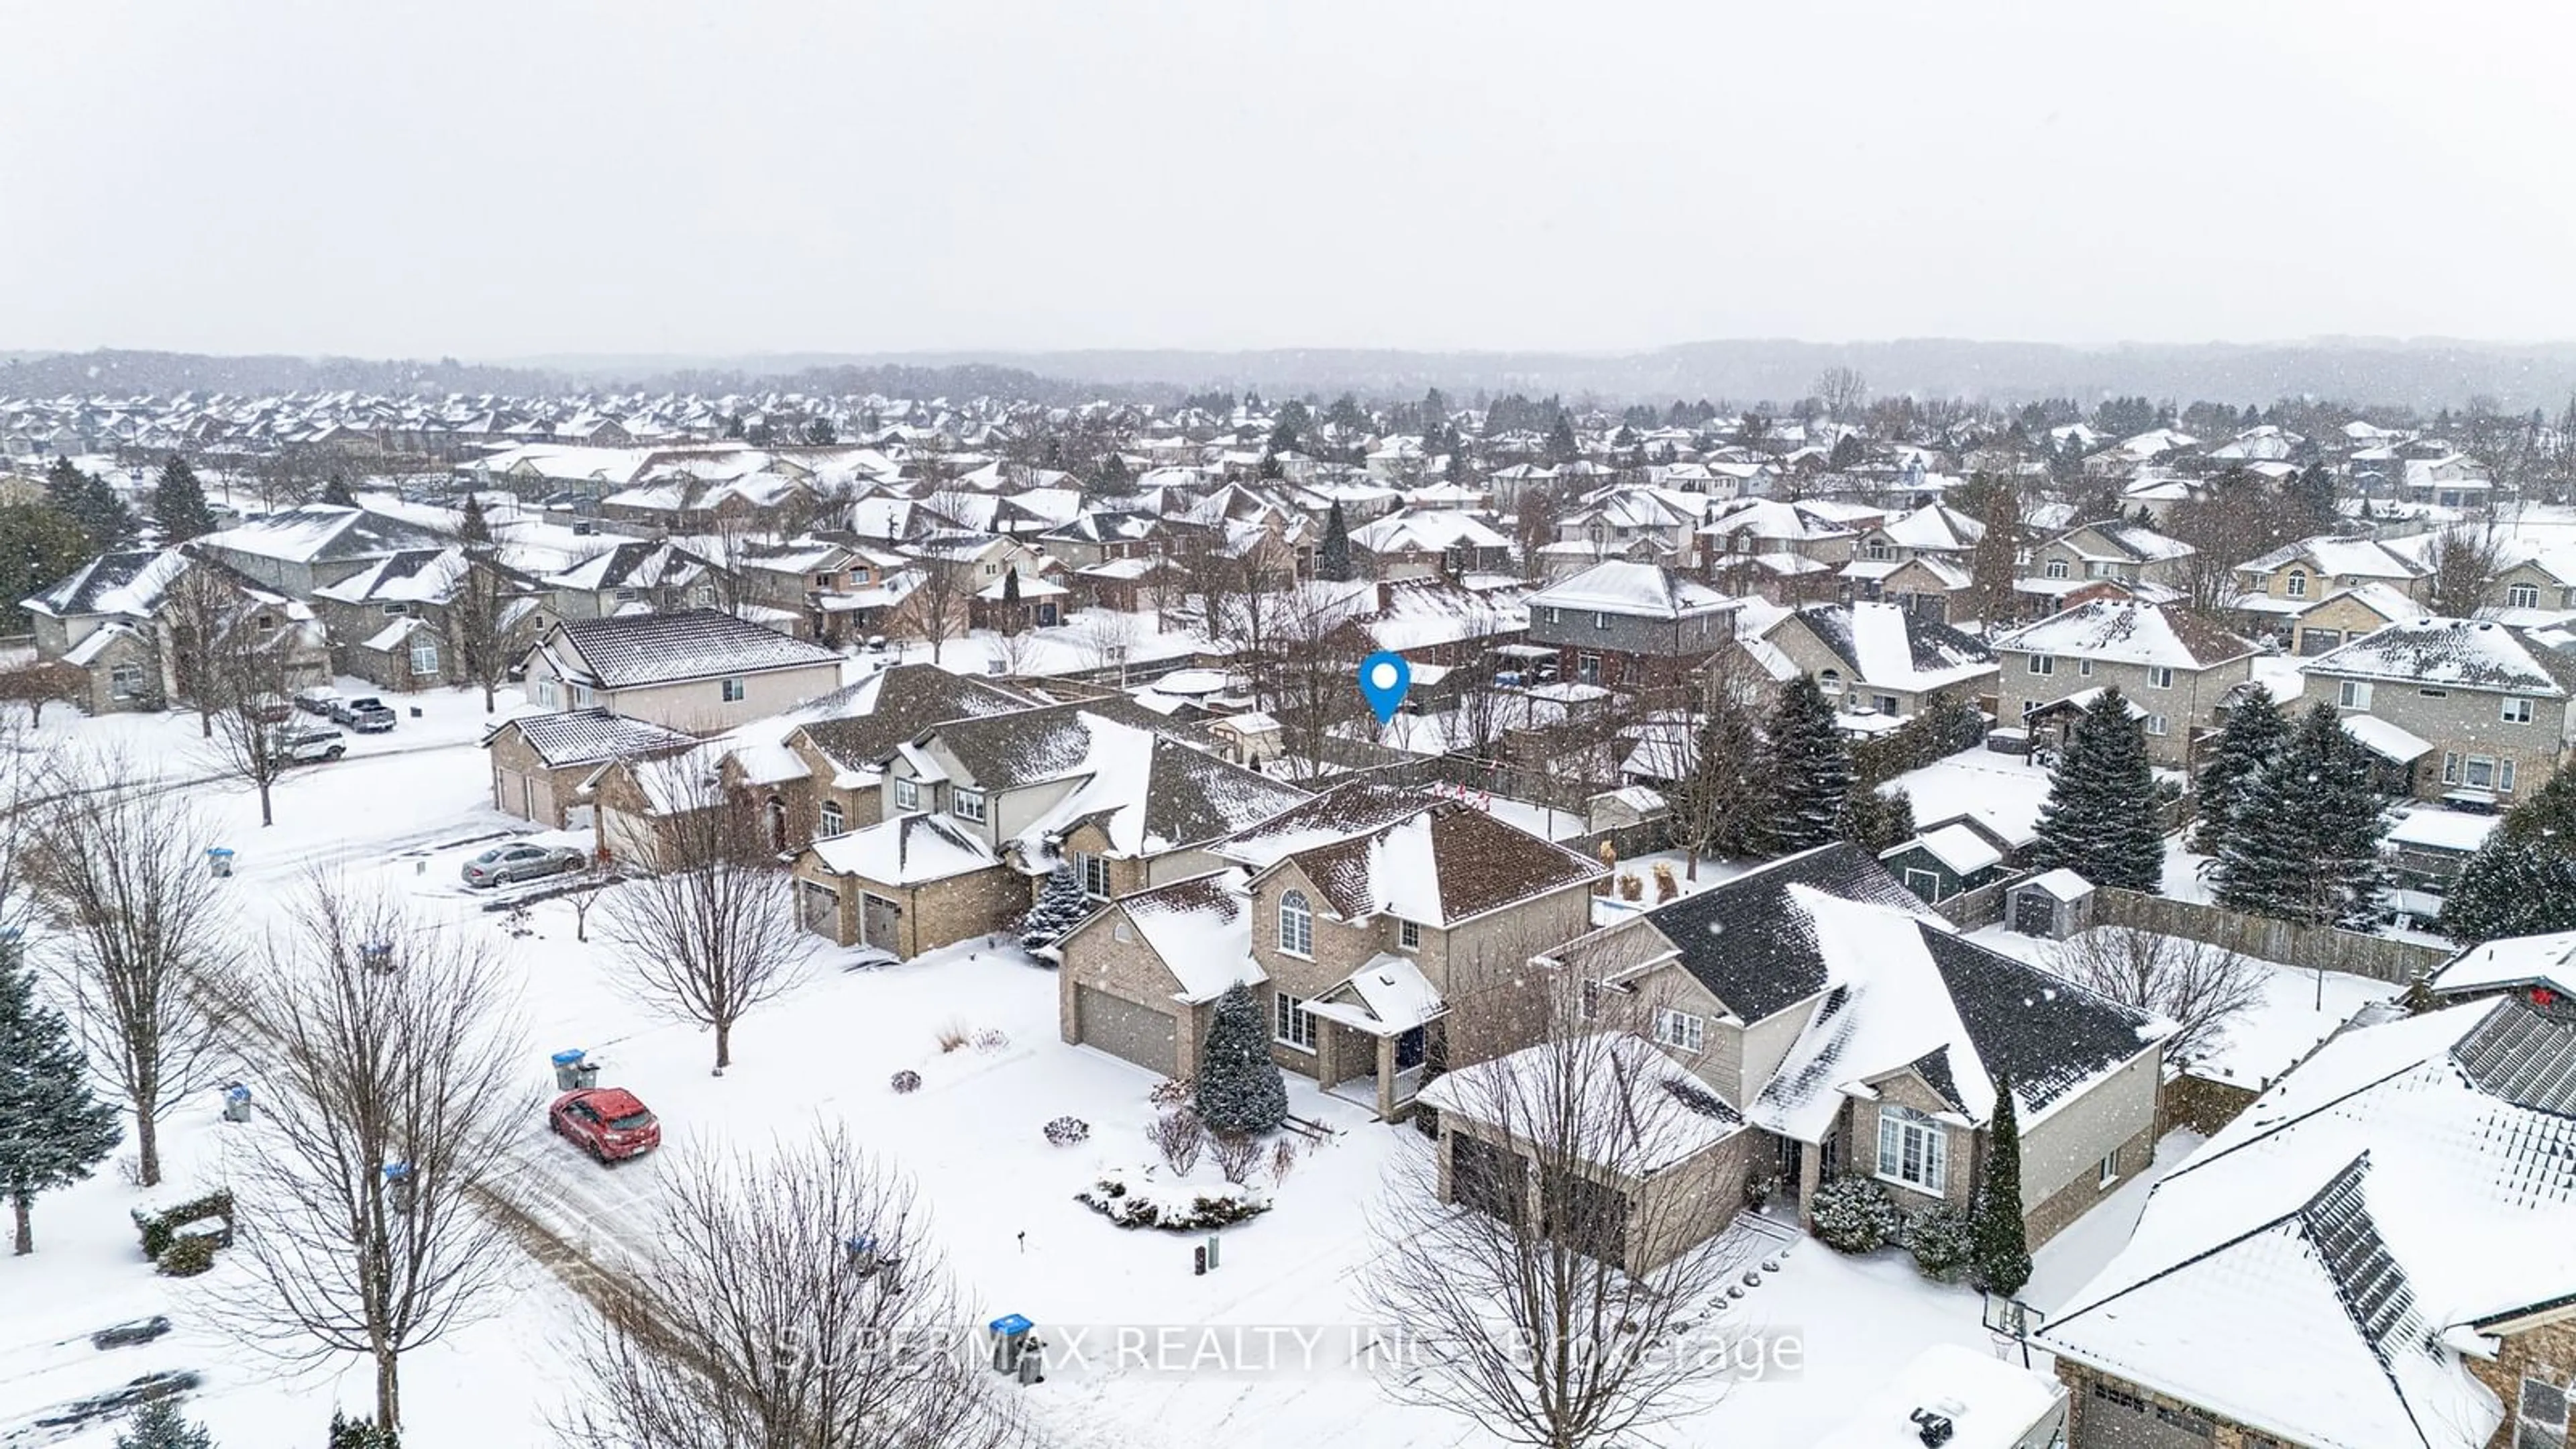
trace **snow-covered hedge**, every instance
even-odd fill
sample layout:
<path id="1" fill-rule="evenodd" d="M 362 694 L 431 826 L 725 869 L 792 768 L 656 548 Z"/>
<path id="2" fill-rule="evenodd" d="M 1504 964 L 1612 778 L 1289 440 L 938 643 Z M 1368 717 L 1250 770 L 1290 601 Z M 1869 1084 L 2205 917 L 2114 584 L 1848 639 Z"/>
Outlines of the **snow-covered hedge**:
<path id="1" fill-rule="evenodd" d="M 1105 1215 L 1122 1228 L 1150 1227 L 1179 1232 L 1202 1232 L 1243 1220 L 1270 1210 L 1269 1194 L 1250 1186 L 1227 1184 L 1213 1186 L 1162 1181 L 1151 1168 L 1115 1169 L 1103 1175 L 1092 1187 L 1077 1194 L 1077 1200 Z"/>
<path id="2" fill-rule="evenodd" d="M 1955 1281 L 1963 1274 L 1973 1254 L 1974 1238 L 1972 1219 L 1964 1210 L 1944 1202 L 1914 1216 L 1905 1227 L 1905 1242 L 1919 1269 L 1928 1277 L 1944 1282 Z"/>
<path id="3" fill-rule="evenodd" d="M 1812 1231 L 1819 1240 L 1840 1253 L 1864 1254 L 1876 1251 L 1898 1237 L 1904 1225 L 1904 1217 L 1877 1184 L 1863 1177 L 1849 1176 L 1831 1179 L 1817 1187 L 1811 1203 Z"/>

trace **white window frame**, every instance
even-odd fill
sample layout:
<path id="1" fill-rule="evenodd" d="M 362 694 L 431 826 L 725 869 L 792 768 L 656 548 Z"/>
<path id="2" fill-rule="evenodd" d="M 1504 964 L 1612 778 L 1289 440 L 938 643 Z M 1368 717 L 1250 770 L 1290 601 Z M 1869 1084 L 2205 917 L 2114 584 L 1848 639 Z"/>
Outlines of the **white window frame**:
<path id="1" fill-rule="evenodd" d="M 145 687 L 145 675 L 141 665 L 132 663 L 119 663 L 109 669 L 109 691 L 111 699 L 129 700 L 141 697 Z"/>
<path id="2" fill-rule="evenodd" d="M 571 686 L 570 695 L 573 709 L 591 708 L 596 704 L 597 696 L 595 689 L 588 684 L 575 681 Z"/>
<path id="3" fill-rule="evenodd" d="M 720 681 L 720 693 L 722 702 L 731 703 L 744 701 L 747 695 L 747 688 L 744 680 L 739 677 L 729 677 Z"/>
<path id="4" fill-rule="evenodd" d="M 410 657 L 411 671 L 414 676 L 434 676 L 440 672 L 441 659 L 437 640 L 431 639 L 414 643 L 410 647 Z"/>
<path id="5" fill-rule="evenodd" d="M 2516 762 L 2511 756 L 2499 757 L 2497 776 L 2498 782 L 2496 788 L 2499 793 L 2510 794 L 2515 790 Z"/>
<path id="6" fill-rule="evenodd" d="M 551 678 L 541 678 L 536 681 L 537 703 L 546 708 L 551 709 L 556 707 L 558 696 L 557 681 Z"/>
<path id="7" fill-rule="evenodd" d="M 2344 680 L 2339 682 L 2338 695 L 2338 704 L 2340 708 L 2366 713 L 2372 708 L 2373 686 L 2369 681 Z"/>
<path id="8" fill-rule="evenodd" d="M 2161 690 L 2174 687 L 2175 670 L 2169 666 L 2149 666 L 2147 670 L 2147 681 L 2148 687 Z"/>
<path id="9" fill-rule="evenodd" d="M 2293 569 L 2285 575 L 2285 588 L 2286 596 L 2292 598 L 2303 598 L 2307 596 L 2309 576 L 2305 570 Z"/>
<path id="10" fill-rule="evenodd" d="M 1946 1194 L 1947 1137 L 1941 1125 L 1926 1115 L 1894 1103 L 1881 1102 L 1878 1123 L 1877 1178 L 1938 1197 Z M 1919 1176 L 1909 1176 L 1905 1150 L 1909 1142 L 1915 1145 L 1913 1169 Z"/>
<path id="11" fill-rule="evenodd" d="M 1313 907 L 1304 892 L 1292 889 L 1282 895 L 1277 911 L 1276 936 L 1277 947 L 1282 953 L 1304 959 L 1313 959 Z"/>
<path id="12" fill-rule="evenodd" d="M 2509 724 L 2528 724 L 2534 719 L 2533 700 L 2523 697 L 2511 697 L 2503 700 L 2500 709 L 2500 721 Z"/>
<path id="13" fill-rule="evenodd" d="M 1667 1007 L 1658 1009 L 1655 1021 L 1655 1039 L 1661 1045 L 1692 1054 L 1699 1054 L 1705 1050 L 1705 1019 L 1699 1015 Z"/>
<path id="14" fill-rule="evenodd" d="M 2466 756 L 2464 763 L 2464 781 L 2469 787 L 2479 789 L 2493 789 L 2497 778 L 2496 761 L 2494 757 L 2484 755 L 2473 754 Z"/>
<path id="15" fill-rule="evenodd" d="M 2461 782 L 2461 757 L 2458 753 L 2445 751 L 2443 758 L 2442 783 L 2455 785 Z"/>
<path id="16" fill-rule="evenodd" d="M 1593 611 L 1593 627 L 1597 630 L 1607 630 L 1609 626 L 1609 615 L 1604 611 Z"/>
<path id="17" fill-rule="evenodd" d="M 2506 606 L 2513 608 L 2538 608 L 2540 592 L 2538 586 L 2530 584 L 2512 584 L 2506 588 Z"/>
<path id="18" fill-rule="evenodd" d="M 2097 1163 L 2097 1188 L 2106 1188 L 2118 1181 L 2121 1175 L 2119 1162 L 2120 1150 L 2116 1145 Z"/>
<path id="19" fill-rule="evenodd" d="M 1094 852 L 1076 852 L 1072 858 L 1087 899 L 1105 901 L 1111 898 L 1109 859 L 1106 855 Z"/>
<path id="20" fill-rule="evenodd" d="M 1311 1052 L 1316 1050 L 1317 1033 L 1316 1018 L 1305 1007 L 1305 1000 L 1282 991 L 1274 994 L 1274 1041 L 1298 1051 Z"/>
<path id="21" fill-rule="evenodd" d="M 919 787 L 916 781 L 907 777 L 897 777 L 893 780 L 895 805 L 898 811 L 913 811 L 919 808 Z"/>
<path id="22" fill-rule="evenodd" d="M 2026 669 L 2029 674 L 2035 676 L 2052 676 L 2055 672 L 2056 659 L 2052 654 L 2034 653 L 2026 660 Z"/>
<path id="23" fill-rule="evenodd" d="M 2063 558 L 2052 557 L 2044 562 L 2043 567 L 2044 577 L 2051 580 L 2069 579 L 2071 571 L 2068 561 Z"/>
<path id="24" fill-rule="evenodd" d="M 2169 733 L 2169 723 L 2165 715 L 2152 713 L 2146 716 L 2145 725 L 2145 733 L 2150 736 L 2163 737 Z"/>
<path id="25" fill-rule="evenodd" d="M 2095 671 L 2095 661 L 2089 658 L 2082 658 L 2077 661 L 2079 677 L 2088 678 L 2092 677 Z"/>
<path id="26" fill-rule="evenodd" d="M 951 813 L 956 818 L 979 824 L 985 823 L 989 813 L 985 791 L 966 787 L 957 787 L 952 790 Z"/>
<path id="27" fill-rule="evenodd" d="M 1819 673 L 1818 682 L 1821 693 L 1830 698 L 1838 698 L 1844 694 L 1846 685 L 1838 670 L 1829 668 Z"/>
<path id="28" fill-rule="evenodd" d="M 839 835 L 846 830 L 846 818 L 839 801 L 827 799 L 821 803 L 818 814 L 819 828 L 821 834 L 826 837 Z"/>
<path id="29" fill-rule="evenodd" d="M 1400 950 L 1411 951 L 1419 950 L 1421 944 L 1421 927 L 1419 922 L 1408 920 L 1399 920 L 1398 945 Z"/>

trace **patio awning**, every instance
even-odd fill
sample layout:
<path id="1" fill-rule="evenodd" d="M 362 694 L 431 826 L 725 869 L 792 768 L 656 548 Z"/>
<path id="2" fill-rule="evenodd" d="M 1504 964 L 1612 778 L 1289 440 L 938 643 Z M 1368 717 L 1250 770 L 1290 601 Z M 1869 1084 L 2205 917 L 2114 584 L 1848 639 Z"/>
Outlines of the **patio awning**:
<path id="1" fill-rule="evenodd" d="M 2395 764 L 2410 765 L 2433 751 L 2432 743 L 2388 721 L 2371 715 L 2354 714 L 2344 716 L 2340 721 L 2346 733 L 2374 753 Z"/>

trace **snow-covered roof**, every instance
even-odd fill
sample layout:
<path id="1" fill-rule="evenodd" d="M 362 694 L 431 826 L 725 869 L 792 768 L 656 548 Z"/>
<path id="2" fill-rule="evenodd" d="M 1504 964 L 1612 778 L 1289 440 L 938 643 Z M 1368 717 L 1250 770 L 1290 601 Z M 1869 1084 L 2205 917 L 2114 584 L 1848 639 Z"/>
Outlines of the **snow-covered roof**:
<path id="1" fill-rule="evenodd" d="M 2462 1363 L 2460 1345 L 2479 1346 L 2485 1325 L 2576 1294 L 2576 1235 L 2566 1231 L 2576 1192 L 2565 1165 L 2576 1156 L 2576 1025 L 2507 996 L 2345 1033 L 2326 1044 L 2153 1189 L 2130 1244 L 2062 1308 L 2041 1334 L 2050 1349 L 2275 1436 L 2304 1444 L 2478 1449 L 2503 1422 L 2503 1408 Z"/>
<path id="2" fill-rule="evenodd" d="M 2424 577 L 2430 570 L 2380 541 L 2324 535 L 2294 541 L 2275 548 L 2235 566 L 2237 572 L 2267 575 L 2303 559 L 2319 574 L 2349 579 L 2408 580 Z"/>
<path id="3" fill-rule="evenodd" d="M 1929 831 L 1919 837 L 1920 845 L 1955 874 L 1966 877 L 2001 863 L 2004 855 L 1980 833 L 1965 823 L 1957 823 Z"/>
<path id="4" fill-rule="evenodd" d="M 1933 502 L 1885 523 L 1881 530 L 1892 543 L 1904 548 L 1945 552 L 1965 552 L 1984 536 L 1984 526 L 1981 522 L 1943 504 Z"/>
<path id="5" fill-rule="evenodd" d="M 2077 605 L 1995 639 L 1994 649 L 2088 658 L 2106 662 L 2164 666 L 2195 670 L 2253 653 L 2254 645 L 2183 610 L 2129 599 L 2096 599 Z"/>
<path id="6" fill-rule="evenodd" d="M 815 839 L 808 848 L 830 872 L 888 886 L 906 886 L 936 882 L 1000 865 L 998 858 L 981 839 L 955 828 L 943 817 L 925 814 L 906 814 L 852 832 Z"/>
<path id="7" fill-rule="evenodd" d="M 2502 822 L 2501 815 L 2473 813 L 2430 806 L 2403 809 L 2395 815 L 2384 839 L 2394 844 L 2413 845 L 2465 854 L 2475 851 Z M 2347 727 L 2354 717 L 2347 716 Z"/>
<path id="8" fill-rule="evenodd" d="M 1288 858 L 1322 894 L 1321 909 L 1342 919 L 1359 921 L 1382 913 L 1441 929 L 1553 891 L 1590 883 L 1606 871 L 1594 858 L 1547 842 L 1476 809 L 1450 804 L 1438 804 L 1353 838 L 1306 849 Z"/>
<path id="9" fill-rule="evenodd" d="M 1343 785 L 1303 801 L 1237 833 L 1214 848 L 1216 854 L 1259 871 L 1289 855 L 1357 837 L 1431 808 L 1432 800 L 1419 793 L 1388 785 L 1361 781 Z"/>
<path id="10" fill-rule="evenodd" d="M 621 689 L 797 668 L 830 669 L 836 683 L 840 656 L 830 650 L 714 610 L 690 610 L 598 619 L 562 620 L 541 646 L 561 661 L 557 642 L 571 646 L 598 688 Z"/>
<path id="11" fill-rule="evenodd" d="M 935 744 L 959 762 L 977 787 L 998 791 L 1057 781 L 1071 785 L 1015 834 L 1034 854 L 1045 854 L 1045 845 L 1087 822 L 1098 824 L 1115 856 L 1143 856 L 1221 839 L 1304 801 L 1308 792 L 1234 764 L 1143 726 L 1112 718 L 1094 708 L 1060 706 L 951 722 L 928 731 L 921 744 Z"/>
<path id="12" fill-rule="evenodd" d="M 1241 889 L 1242 873 L 1225 869 L 1121 897 L 1116 904 L 1149 947 L 1156 952 L 1179 985 L 1174 997 L 1188 1003 L 1211 1001 L 1235 984 L 1254 985 L 1268 978 L 1251 954 L 1251 911 Z"/>
<path id="13" fill-rule="evenodd" d="M 2058 866 L 2031 878 L 2024 885 L 2036 888 L 2063 902 L 2079 901 L 2095 890 L 2094 885 L 2072 869 Z"/>
<path id="14" fill-rule="evenodd" d="M 1941 689 L 1996 672 L 1995 658 L 1982 642 L 1942 622 L 1889 602 L 1805 605 L 1789 618 L 1806 628 L 1853 671 L 1856 678 L 1870 684 L 1908 692 Z"/>
<path id="15" fill-rule="evenodd" d="M 1376 1036 L 1396 1035 L 1423 1026 L 1446 1010 L 1442 996 L 1411 957 L 1393 953 L 1379 953 L 1310 1004 L 1311 1011 Z"/>
<path id="16" fill-rule="evenodd" d="M 1434 1109 L 1473 1121 L 1502 1116 L 1514 1121 L 1488 1124 L 1507 1128 L 1532 1122 L 1571 1123 L 1558 1139 L 1588 1159 L 1639 1175 L 1686 1161 L 1742 1132 L 1745 1121 L 1678 1063 L 1642 1037 L 1622 1033 L 1543 1043 L 1447 1072 L 1422 1087 L 1418 1100 Z"/>
<path id="17" fill-rule="evenodd" d="M 353 507 L 316 503 L 271 514 L 198 539 L 197 546 L 297 563 L 377 557 L 407 549 L 440 547 L 445 541 L 433 532 L 410 523 Z"/>
<path id="18" fill-rule="evenodd" d="M 2487 620 L 2424 618 L 2390 625 L 2305 662 L 2305 671 L 2312 676 L 2374 680 L 2563 698 L 2576 691 L 2576 661 L 2535 642 L 2523 631 Z"/>
<path id="19" fill-rule="evenodd" d="M 1508 548 L 1510 540 L 1475 516 L 1461 511 L 1408 508 L 1392 512 L 1350 531 L 1350 542 L 1356 547 L 1374 553 L 1413 551 L 1438 552 L 1453 548 Z"/>
<path id="20" fill-rule="evenodd" d="M 1658 565 L 1609 559 L 1531 595 L 1527 602 L 1533 607 L 1560 608 L 1662 619 L 1678 619 L 1740 607 L 1740 601 Z"/>
<path id="21" fill-rule="evenodd" d="M 2479 993 L 2512 986 L 2543 985 L 2561 993 L 2576 996 L 2576 930 L 2499 939 L 2466 948 L 2437 970 L 2427 983 L 2435 993 Z"/>
<path id="22" fill-rule="evenodd" d="M 485 744 L 503 730 L 515 730 L 549 767 L 597 764 L 613 760 L 641 757 L 696 745 L 695 737 L 645 721 L 620 716 L 599 708 L 519 716 L 503 723 L 485 735 Z"/>

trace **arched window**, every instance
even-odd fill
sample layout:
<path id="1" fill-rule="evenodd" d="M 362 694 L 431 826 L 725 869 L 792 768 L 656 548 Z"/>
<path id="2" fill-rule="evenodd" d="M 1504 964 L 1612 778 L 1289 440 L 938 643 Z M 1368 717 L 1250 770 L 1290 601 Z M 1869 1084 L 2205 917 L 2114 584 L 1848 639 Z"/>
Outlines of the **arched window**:
<path id="1" fill-rule="evenodd" d="M 1312 910 L 1304 892 L 1292 890 L 1282 895 L 1278 913 L 1278 941 L 1280 951 L 1299 956 L 1312 956 Z"/>
<path id="2" fill-rule="evenodd" d="M 1838 697 L 1844 693 L 1845 681 L 1838 670 L 1829 668 L 1822 671 L 1819 676 L 1819 684 L 1822 693 L 1829 697 Z"/>
<path id="3" fill-rule="evenodd" d="M 2046 561 L 2043 572 L 2048 579 L 2066 579 L 2070 573 L 2068 561 L 2062 558 L 2051 558 Z"/>
<path id="4" fill-rule="evenodd" d="M 2293 598 L 2304 598 L 2308 593 L 2309 580 L 2306 571 L 2294 569 L 2286 576 L 2287 596 Z"/>
<path id="5" fill-rule="evenodd" d="M 826 837 L 837 836 L 845 831 L 845 814 L 839 802 L 832 800 L 825 800 L 820 807 L 820 833 Z"/>

